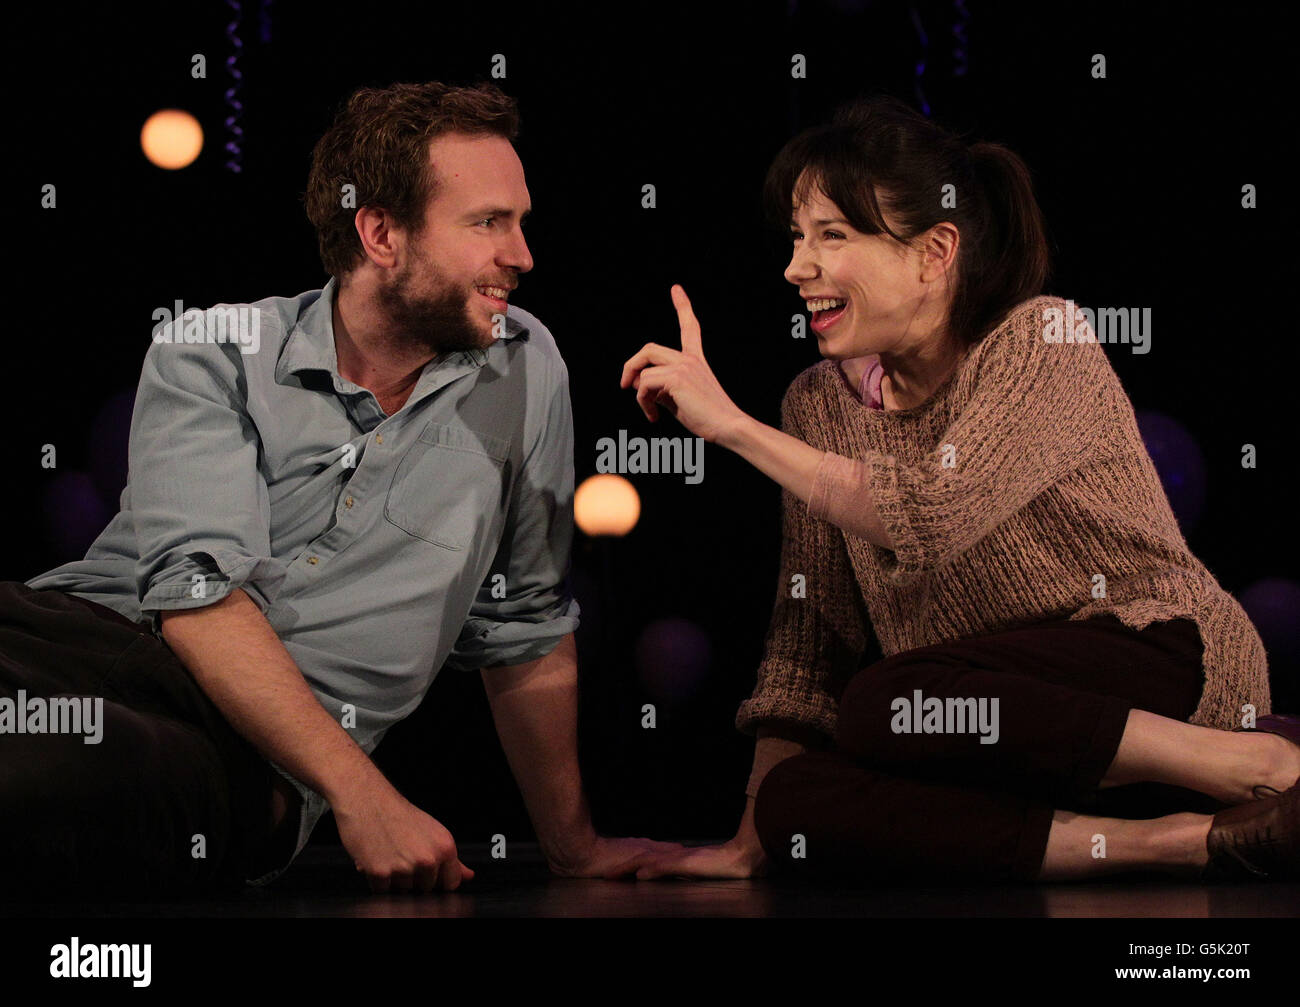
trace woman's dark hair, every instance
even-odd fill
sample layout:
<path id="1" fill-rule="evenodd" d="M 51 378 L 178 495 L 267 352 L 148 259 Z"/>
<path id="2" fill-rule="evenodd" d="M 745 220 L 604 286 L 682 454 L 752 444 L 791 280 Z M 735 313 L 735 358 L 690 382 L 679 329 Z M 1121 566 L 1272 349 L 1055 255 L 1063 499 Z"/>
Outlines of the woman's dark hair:
<path id="1" fill-rule="evenodd" d="M 772 163 L 764 185 L 764 202 L 774 224 L 786 233 L 793 206 L 803 203 L 813 190 L 835 203 L 855 230 L 868 234 L 886 233 L 906 245 L 939 222 L 950 222 L 960 233 L 949 325 L 951 335 L 967 348 L 982 339 L 1018 304 L 1041 293 L 1051 270 L 1044 220 L 1033 193 L 1029 170 L 1017 154 L 1000 144 L 981 142 L 971 146 L 892 96 L 874 96 L 840 107 L 830 124 L 808 129 L 787 143 Z M 955 206 L 943 205 L 946 185 L 954 186 Z M 881 209 L 896 223 L 898 231 L 889 228 Z"/>

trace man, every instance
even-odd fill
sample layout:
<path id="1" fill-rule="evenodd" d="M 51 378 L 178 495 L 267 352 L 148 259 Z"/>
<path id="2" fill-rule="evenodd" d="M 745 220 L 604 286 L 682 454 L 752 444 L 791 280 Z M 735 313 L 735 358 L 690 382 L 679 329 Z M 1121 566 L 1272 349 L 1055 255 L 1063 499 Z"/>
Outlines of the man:
<path id="1" fill-rule="evenodd" d="M 453 88 L 431 83 L 357 92 L 316 147 L 305 200 L 330 280 L 323 290 L 262 301 L 228 318 L 253 324 L 257 339 L 216 332 L 215 313 L 186 315 L 157 332 L 145 360 L 131 429 L 130 476 L 120 513 L 82 559 L 0 593 L 0 693 L 95 694 L 105 699 L 102 745 L 84 746 L 48 737 L 1 735 L 0 812 L 30 824 L 26 854 L 85 878 L 107 872 L 165 886 L 271 881 L 297 856 L 327 805 L 334 811 L 342 842 L 376 891 L 454 889 L 471 877 L 447 828 L 404 799 L 367 758 L 388 728 L 415 709 L 441 666 L 481 670 L 498 731 L 551 869 L 565 876 L 601 876 L 637 855 L 675 845 L 596 836 L 581 786 L 576 749 L 576 603 L 564 585 L 572 532 L 572 424 L 565 366 L 546 327 L 507 300 L 533 262 L 521 229 L 531 203 L 513 141 L 518 129 L 514 102 L 493 87 Z M 67 809 L 70 787 L 103 812 L 92 822 Z M 54 654 L 71 632 L 95 653 Z"/>

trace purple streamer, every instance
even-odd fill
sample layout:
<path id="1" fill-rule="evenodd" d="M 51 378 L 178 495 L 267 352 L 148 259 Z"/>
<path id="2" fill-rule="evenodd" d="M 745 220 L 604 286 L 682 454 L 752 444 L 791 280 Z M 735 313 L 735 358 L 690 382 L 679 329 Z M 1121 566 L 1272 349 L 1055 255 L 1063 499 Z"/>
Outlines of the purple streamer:
<path id="1" fill-rule="evenodd" d="M 967 73 L 968 67 L 967 51 L 968 47 L 967 27 L 970 19 L 964 0 L 954 0 L 953 6 L 957 16 L 952 28 L 952 34 L 956 41 L 953 51 L 953 55 L 956 62 L 953 72 L 953 77 L 962 77 Z"/>
<path id="2" fill-rule="evenodd" d="M 234 12 L 234 18 L 224 29 L 233 50 L 226 60 L 227 71 L 232 78 L 232 85 L 225 90 L 225 100 L 231 111 L 226 117 L 225 122 L 230 138 L 225 145 L 225 150 L 231 155 L 226 162 L 227 169 L 234 173 L 242 172 L 242 151 L 241 144 L 243 132 L 238 120 L 242 117 L 243 106 L 239 99 L 243 76 L 237 64 L 243 45 L 238 33 L 242 14 L 240 0 L 225 0 Z"/>
<path id="3" fill-rule="evenodd" d="M 261 0 L 259 11 L 259 42 L 262 44 L 269 44 L 271 40 L 271 0 Z"/>
<path id="4" fill-rule="evenodd" d="M 922 85 L 928 54 L 928 37 L 924 30 L 917 8 L 913 5 L 910 9 L 911 18 L 920 40 L 921 46 L 921 55 L 915 69 L 915 91 L 917 100 L 924 115 L 930 118 L 931 110 L 923 90 Z"/>

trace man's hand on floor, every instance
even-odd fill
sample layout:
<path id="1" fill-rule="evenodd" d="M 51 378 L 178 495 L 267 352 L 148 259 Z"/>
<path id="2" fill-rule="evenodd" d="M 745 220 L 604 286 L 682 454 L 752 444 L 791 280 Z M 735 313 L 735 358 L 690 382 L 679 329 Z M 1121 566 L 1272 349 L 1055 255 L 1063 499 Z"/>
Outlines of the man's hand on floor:
<path id="1" fill-rule="evenodd" d="M 636 880 L 644 880 L 679 877 L 690 878 L 744 879 L 764 876 L 768 864 L 761 847 L 754 847 L 734 839 L 722 844 L 696 847 L 677 847 L 668 851 L 653 851 L 637 856 L 616 868 L 620 875 L 635 875 Z"/>
<path id="2" fill-rule="evenodd" d="M 672 856 L 685 852 L 688 848 L 676 843 L 664 842 L 643 838 L 597 836 L 593 845 L 581 858 L 571 863 L 550 862 L 551 873 L 561 877 L 582 878 L 612 878 L 624 877 L 630 873 L 629 864 L 634 863 L 645 857 Z"/>
<path id="3" fill-rule="evenodd" d="M 354 798 L 333 808 L 340 839 L 375 892 L 429 892 L 435 889 L 451 891 L 458 888 L 462 880 L 473 880 L 474 872 L 459 860 L 455 842 L 451 834 L 441 823 L 406 800 L 390 785 L 372 788 L 364 797 Z"/>
<path id="4" fill-rule="evenodd" d="M 735 836 L 725 843 L 698 847 L 687 847 L 674 844 L 656 844 L 667 849 L 641 851 L 634 854 L 625 862 L 614 866 L 613 876 L 634 876 L 639 880 L 682 877 L 694 878 L 746 879 L 766 876 L 769 864 L 754 824 L 754 797 L 749 797 Z"/>

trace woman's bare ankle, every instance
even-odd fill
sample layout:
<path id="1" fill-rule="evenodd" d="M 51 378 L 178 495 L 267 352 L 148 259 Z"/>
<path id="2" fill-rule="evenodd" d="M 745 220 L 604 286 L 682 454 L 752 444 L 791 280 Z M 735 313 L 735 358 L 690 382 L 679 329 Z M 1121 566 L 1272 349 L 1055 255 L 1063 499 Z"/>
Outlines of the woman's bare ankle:
<path id="1" fill-rule="evenodd" d="M 1188 812 L 1169 815 L 1154 819 L 1118 819 L 1087 816 L 1058 809 L 1054 813 L 1047 846 L 1037 877 L 1041 881 L 1079 880 L 1111 873 L 1143 871 L 1166 873 L 1184 877 L 1199 877 L 1208 859 L 1206 840 L 1213 816 Z"/>
<path id="2" fill-rule="evenodd" d="M 1247 739 L 1257 760 L 1248 785 L 1249 793 L 1241 800 L 1246 801 L 1256 799 L 1255 788 L 1262 785 L 1280 792 L 1288 789 L 1300 781 L 1300 746 L 1279 735 L 1263 732 L 1240 732 L 1237 737 Z"/>
<path id="3" fill-rule="evenodd" d="M 1172 814 L 1151 821 L 1148 835 L 1150 862 L 1152 867 L 1162 872 L 1189 878 L 1200 878 L 1208 860 L 1207 837 L 1213 822 L 1213 816 L 1188 812 Z"/>

